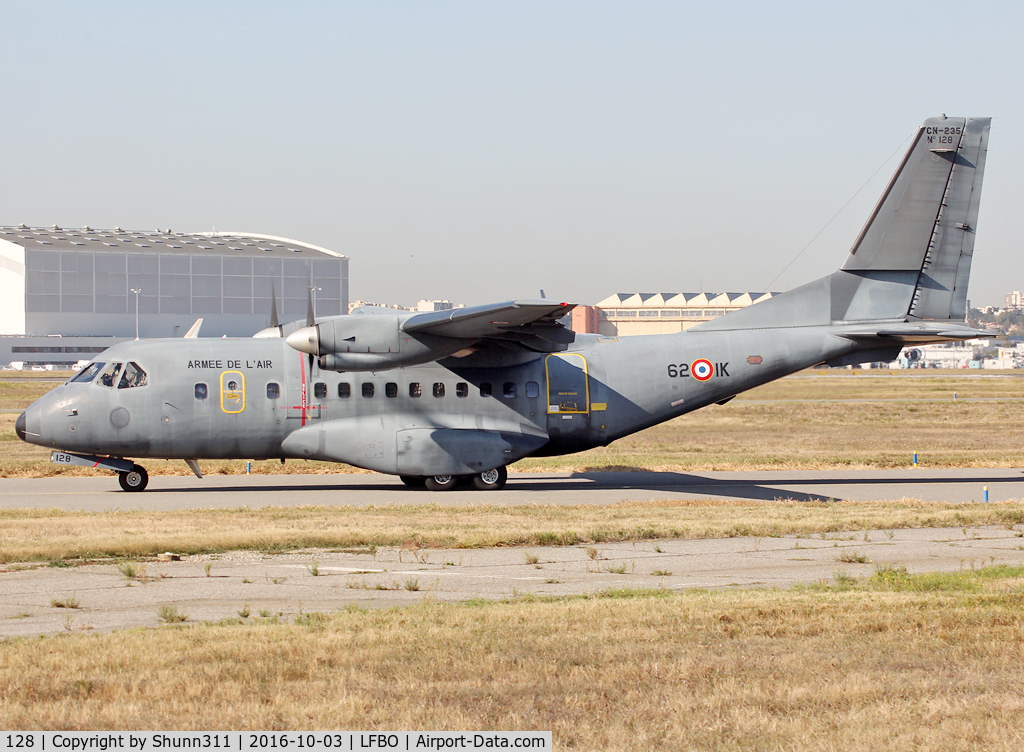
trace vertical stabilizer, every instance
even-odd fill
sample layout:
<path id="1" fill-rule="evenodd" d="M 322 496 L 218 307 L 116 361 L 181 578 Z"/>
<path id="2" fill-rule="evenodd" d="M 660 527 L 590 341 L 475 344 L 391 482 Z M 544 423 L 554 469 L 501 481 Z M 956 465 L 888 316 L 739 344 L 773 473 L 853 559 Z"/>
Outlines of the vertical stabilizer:
<path id="1" fill-rule="evenodd" d="M 694 327 L 691 331 L 703 331 L 883 322 L 962 321 L 966 318 L 966 299 L 991 118 L 942 118 L 926 119 L 854 244 L 841 270 L 778 296 Z"/>
<path id="2" fill-rule="evenodd" d="M 832 320 L 859 320 L 904 317 L 934 320 L 961 320 L 965 319 L 966 293 L 975 234 L 990 122 L 990 118 L 942 118 L 927 119 L 919 130 L 912 145 L 857 240 L 833 285 Z"/>

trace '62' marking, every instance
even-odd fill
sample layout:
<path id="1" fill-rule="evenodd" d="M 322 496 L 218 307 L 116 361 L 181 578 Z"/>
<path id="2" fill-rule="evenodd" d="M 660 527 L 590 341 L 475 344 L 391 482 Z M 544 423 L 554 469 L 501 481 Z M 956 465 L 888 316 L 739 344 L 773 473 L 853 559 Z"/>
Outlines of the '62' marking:
<path id="1" fill-rule="evenodd" d="M 728 370 L 729 362 L 721 362 L 713 363 L 705 359 L 697 359 L 691 364 L 684 363 L 667 365 L 668 376 L 672 378 L 692 376 L 699 381 L 706 381 L 714 377 L 730 377 Z"/>

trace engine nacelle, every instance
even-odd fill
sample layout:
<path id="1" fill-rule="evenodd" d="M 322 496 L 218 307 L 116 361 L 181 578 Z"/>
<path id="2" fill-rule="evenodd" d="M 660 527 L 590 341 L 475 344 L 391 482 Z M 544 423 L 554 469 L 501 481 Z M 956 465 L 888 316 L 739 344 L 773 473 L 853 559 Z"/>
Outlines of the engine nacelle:
<path id="1" fill-rule="evenodd" d="M 363 315 L 356 314 L 325 319 L 313 326 L 304 327 L 286 337 L 286 342 L 295 349 L 318 357 L 321 369 L 339 371 L 373 371 L 425 363 L 452 355 L 469 347 L 471 343 L 461 339 L 420 333 L 412 334 L 401 331 L 401 324 L 406 316 L 385 314 Z"/>

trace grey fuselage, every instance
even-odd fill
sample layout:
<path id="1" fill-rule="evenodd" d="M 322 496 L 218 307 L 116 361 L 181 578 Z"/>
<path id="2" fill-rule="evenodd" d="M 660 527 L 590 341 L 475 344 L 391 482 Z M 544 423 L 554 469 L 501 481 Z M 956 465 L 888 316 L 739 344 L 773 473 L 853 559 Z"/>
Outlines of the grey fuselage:
<path id="1" fill-rule="evenodd" d="M 517 355 L 518 364 L 487 366 L 487 353 L 379 372 L 337 373 L 310 366 L 310 358 L 277 339 L 181 339 L 126 342 L 107 350 L 96 360 L 137 363 L 148 374 L 145 386 L 121 389 L 98 383 L 67 383 L 39 399 L 25 412 L 26 441 L 64 451 L 135 458 L 225 459 L 298 458 L 336 461 L 387 473 L 418 475 L 471 473 L 507 464 L 528 455 L 559 455 L 593 448 L 854 349 L 852 342 L 833 335 L 830 326 L 763 331 L 692 332 L 620 339 L 580 334 L 565 353 Z M 505 353 L 496 353 L 491 360 L 508 361 Z"/>

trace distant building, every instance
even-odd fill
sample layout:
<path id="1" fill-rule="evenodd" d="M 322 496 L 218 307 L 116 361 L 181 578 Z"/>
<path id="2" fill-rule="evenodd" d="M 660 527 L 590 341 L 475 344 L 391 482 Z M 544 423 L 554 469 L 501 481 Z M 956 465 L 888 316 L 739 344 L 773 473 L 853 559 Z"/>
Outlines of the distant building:
<path id="1" fill-rule="evenodd" d="M 595 306 L 588 306 L 578 305 L 571 311 L 571 321 L 569 325 L 573 332 L 580 333 L 599 333 L 599 309 Z"/>
<path id="2" fill-rule="evenodd" d="M 448 300 L 420 300 L 414 310 L 421 312 L 430 312 L 446 310 L 452 310 L 455 306 Z"/>
<path id="3" fill-rule="evenodd" d="M 198 318 L 204 318 L 201 336 L 250 336 L 269 325 L 273 298 L 282 322 L 305 317 L 311 285 L 317 286 L 316 309 L 317 316 L 339 315 L 348 309 L 348 257 L 333 251 L 286 238 L 250 233 L 174 233 L 168 230 L 140 231 L 25 227 L 0 227 L 0 363 L 23 362 L 28 366 L 69 366 L 137 333 L 143 338 L 183 336 Z"/>
<path id="4" fill-rule="evenodd" d="M 1019 309 L 1024 308 L 1024 292 L 1020 291 L 1013 291 L 1005 295 L 1005 308 L 1010 309 Z"/>
<path id="5" fill-rule="evenodd" d="M 595 306 L 597 313 L 597 333 L 607 336 L 625 336 L 641 334 L 670 333 L 682 331 L 727 313 L 773 297 L 779 293 L 765 292 L 718 293 L 618 293 L 603 300 Z"/>

